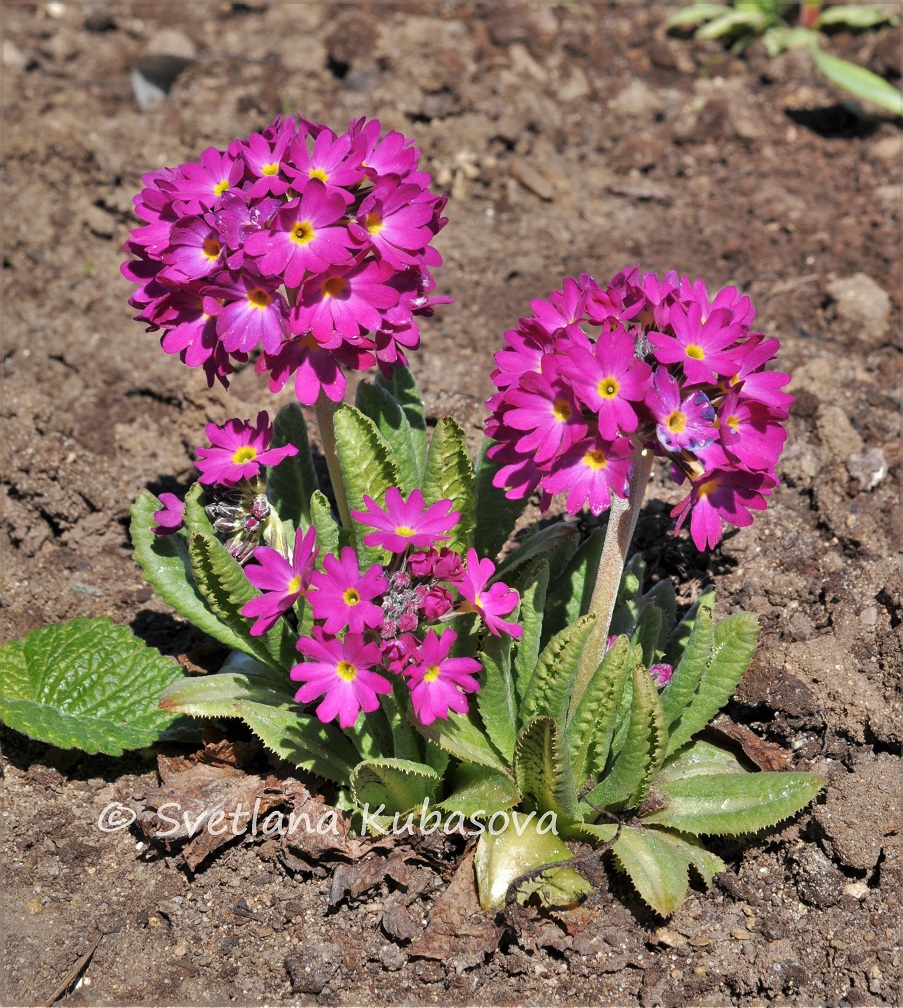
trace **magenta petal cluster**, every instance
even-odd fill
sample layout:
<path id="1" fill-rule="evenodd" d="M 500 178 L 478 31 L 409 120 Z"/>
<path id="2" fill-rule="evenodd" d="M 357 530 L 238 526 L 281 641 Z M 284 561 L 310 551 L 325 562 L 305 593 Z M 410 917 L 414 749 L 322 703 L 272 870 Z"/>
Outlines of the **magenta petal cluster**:
<path id="1" fill-rule="evenodd" d="M 319 550 L 316 544 L 314 527 L 310 527 L 303 536 L 299 533 L 296 537 L 291 560 L 286 559 L 281 552 L 272 547 L 262 546 L 255 549 L 253 556 L 255 562 L 244 566 L 245 573 L 251 583 L 263 593 L 246 603 L 241 610 L 244 617 L 256 619 L 249 632 L 254 636 L 265 634 L 309 587 Z"/>
<path id="2" fill-rule="evenodd" d="M 438 718 L 446 719 L 450 709 L 463 714 L 469 709 L 465 694 L 479 691 L 479 683 L 474 677 L 481 669 L 480 663 L 474 659 L 448 657 L 457 636 L 452 630 L 444 630 L 441 635 L 430 629 L 414 655 L 412 663 L 406 671 L 408 678 L 415 713 L 422 724 L 429 725 Z"/>
<path id="3" fill-rule="evenodd" d="M 274 466 L 287 457 L 297 454 L 298 448 L 290 444 L 277 448 L 269 448 L 274 433 L 266 411 L 260 411 L 255 423 L 231 419 L 221 426 L 210 423 L 204 429 L 210 445 L 196 448 L 196 465 L 200 473 L 199 482 L 229 487 L 234 486 L 240 481 L 253 479 L 260 474 L 261 466 Z"/>
<path id="4" fill-rule="evenodd" d="M 322 394 L 338 402 L 346 390 L 341 366 L 363 370 L 377 364 L 387 372 L 420 344 L 417 320 L 450 299 L 436 294 L 431 270 L 442 263 L 432 241 L 445 224 L 445 198 L 430 193 L 430 175 L 418 170 L 419 152 L 409 139 L 394 131 L 382 136 L 379 121 L 356 119 L 342 135 L 308 120 L 281 117 L 264 130 L 221 151 L 210 147 L 195 161 L 145 174 L 134 202 L 136 214 L 144 223 L 132 231 L 125 248 L 134 257 L 122 265 L 123 275 L 137 286 L 130 302 L 150 331 L 162 331 L 161 346 L 191 367 L 203 367 L 209 383 L 227 384 L 235 366 L 259 350 L 256 371 L 269 374 L 270 390 L 277 391 L 292 377 L 299 401 L 312 405 Z"/>
<path id="5" fill-rule="evenodd" d="M 418 489 L 414 489 L 405 501 L 397 487 L 390 487 L 385 495 L 385 507 L 381 507 L 370 496 L 364 496 L 365 511 L 351 511 L 352 516 L 361 523 L 377 530 L 364 536 L 365 545 L 383 548 L 393 553 L 403 553 L 408 547 L 430 548 L 437 541 L 447 539 L 446 533 L 456 525 L 461 513 L 451 510 L 451 500 L 438 501 L 426 507 L 423 493 Z"/>
<path id="6" fill-rule="evenodd" d="M 613 497 L 625 498 L 638 453 L 649 450 L 670 460 L 677 483 L 688 482 L 689 494 L 674 510 L 678 530 L 689 517 L 690 534 L 699 550 L 718 543 L 725 523 L 746 526 L 777 484 L 775 467 L 786 436 L 783 425 L 794 397 L 782 391 L 790 376 L 770 369 L 779 343 L 751 330 L 756 313 L 748 297 L 730 285 L 710 296 L 704 283 L 670 272 L 662 277 L 633 268 L 621 270 L 604 288 L 587 274 L 565 280 L 562 289 L 531 303 L 533 313 L 505 335 L 505 348 L 497 353 L 493 379 L 498 390 L 488 402 L 487 435 L 496 442 L 488 453 L 498 467 L 493 482 L 515 500 L 537 492 L 544 510 L 555 494 L 564 494 L 566 511 L 574 515 L 586 506 L 596 516 L 608 508 Z"/>

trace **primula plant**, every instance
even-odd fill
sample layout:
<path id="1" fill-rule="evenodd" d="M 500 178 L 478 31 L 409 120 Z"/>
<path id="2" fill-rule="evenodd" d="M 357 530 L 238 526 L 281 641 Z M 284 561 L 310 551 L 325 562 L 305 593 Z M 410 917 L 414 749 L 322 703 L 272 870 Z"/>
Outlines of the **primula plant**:
<path id="1" fill-rule="evenodd" d="M 433 809 L 477 828 L 477 887 L 486 910 L 503 908 L 515 898 L 565 906 L 590 889 L 569 842 L 607 851 L 657 913 L 671 914 L 686 895 L 690 865 L 707 882 L 725 866 L 698 837 L 757 832 L 801 810 L 823 785 L 813 774 L 756 772 L 698 735 L 730 697 L 754 654 L 757 621 L 741 612 L 716 620 L 710 591 L 680 615 L 670 581 L 647 586 L 642 558 L 627 553 L 653 463 L 660 458 L 686 493 L 671 514 L 701 551 L 717 546 L 725 524 L 748 527 L 774 491 L 790 396 L 782 390 L 789 376 L 769 369 L 779 344 L 754 330 L 754 306 L 733 286 L 711 295 L 701 281 L 626 268 L 604 286 L 586 274 L 569 279 L 503 337 L 482 451 L 473 463 L 460 425 L 443 416 L 430 431 L 407 356 L 420 342 L 416 319 L 438 303 L 430 270 L 442 262 L 430 242 L 445 222 L 410 140 L 359 119 L 342 135 L 304 120 L 280 119 L 265 131 L 186 165 L 147 174 L 135 205 L 145 224 L 132 233 L 124 274 L 139 286 L 131 301 L 166 350 L 225 386 L 235 365 L 250 362 L 276 392 L 291 378 L 298 402 L 312 407 L 332 486 L 319 486 L 300 404 L 208 426 L 195 458 L 200 476 L 185 496 L 141 494 L 133 509 L 132 538 L 145 577 L 177 612 L 230 650 L 220 671 L 167 684 L 158 703 L 170 715 L 242 720 L 275 754 L 333 783 L 337 806 L 352 811 L 362 831 L 390 829 L 398 816 Z M 513 537 L 526 498 L 567 515 Z M 358 383 L 353 404 L 345 401 L 345 369 L 379 371 Z M 587 512 L 605 521 L 586 536 L 572 517 Z"/>

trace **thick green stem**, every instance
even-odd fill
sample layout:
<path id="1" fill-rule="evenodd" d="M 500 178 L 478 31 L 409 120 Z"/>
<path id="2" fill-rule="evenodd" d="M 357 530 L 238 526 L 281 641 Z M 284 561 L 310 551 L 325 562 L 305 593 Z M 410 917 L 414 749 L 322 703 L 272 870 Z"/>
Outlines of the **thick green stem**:
<path id="1" fill-rule="evenodd" d="M 581 700 L 592 677 L 605 654 L 609 628 L 625 563 L 650 475 L 654 458 L 652 452 L 640 449 L 634 456 L 634 467 L 627 500 L 614 496 L 609 510 L 607 530 L 589 611 L 596 615 L 596 622 L 582 653 L 571 698 L 570 709 L 571 715 Z"/>
<path id="2" fill-rule="evenodd" d="M 332 401 L 321 391 L 314 407 L 319 430 L 321 444 L 326 461 L 341 523 L 347 531 L 352 532 L 352 527 L 344 481 L 336 450 L 336 444 L 334 418 L 340 404 Z"/>

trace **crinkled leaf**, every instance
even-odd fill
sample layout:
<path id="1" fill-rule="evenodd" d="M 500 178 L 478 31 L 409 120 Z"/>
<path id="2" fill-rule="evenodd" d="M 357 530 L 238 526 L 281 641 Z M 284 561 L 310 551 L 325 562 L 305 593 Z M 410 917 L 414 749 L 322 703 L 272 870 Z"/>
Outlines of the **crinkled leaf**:
<path id="1" fill-rule="evenodd" d="M 431 802 L 443 780 L 430 766 L 402 759 L 372 759 L 363 761 L 355 768 L 351 778 L 351 790 L 357 807 L 375 812 L 381 806 L 385 806 L 384 814 L 402 813 L 421 806 L 424 801 Z"/>
<path id="2" fill-rule="evenodd" d="M 659 636 L 656 646 L 656 660 L 663 653 L 669 638 L 676 624 L 676 598 L 674 584 L 668 579 L 663 579 L 657 583 L 642 596 L 642 602 L 643 606 L 654 605 L 661 614 L 661 624 Z"/>
<path id="3" fill-rule="evenodd" d="M 496 636 L 490 635 L 485 638 L 478 656 L 482 669 L 480 676 L 480 689 L 476 696 L 477 706 L 487 734 L 507 762 L 512 761 L 518 724 L 518 704 L 512 672 L 512 638 L 506 635 Z M 518 614 L 516 609 L 508 618 L 517 621 Z"/>
<path id="4" fill-rule="evenodd" d="M 602 806 L 625 805 L 632 808 L 641 802 L 654 776 L 664 759 L 667 745 L 667 727 L 656 687 L 643 665 L 635 665 L 632 670 L 632 682 L 633 686 L 629 728 L 623 747 L 615 758 L 610 770 L 601 782 L 590 794 L 590 801 Z"/>
<path id="5" fill-rule="evenodd" d="M 662 626 L 662 612 L 653 604 L 643 604 L 640 609 L 639 617 L 631 638 L 632 642 L 640 647 L 641 651 L 643 664 L 649 667 L 654 663 L 658 648 L 658 644 Z"/>
<path id="6" fill-rule="evenodd" d="M 462 715 L 450 711 L 448 719 L 437 719 L 427 726 L 418 724 L 418 728 L 425 738 L 460 761 L 489 767 L 504 771 L 507 769 L 505 761 L 482 729 L 476 723 L 472 712 Z"/>
<path id="7" fill-rule="evenodd" d="M 811 50 L 815 64 L 820 72 L 832 83 L 858 98 L 872 103 L 898 116 L 903 116 L 903 94 L 883 78 L 862 67 L 824 52 L 817 44 L 812 44 Z"/>
<path id="8" fill-rule="evenodd" d="M 701 596 L 693 610 L 687 614 L 672 634 L 665 651 L 665 659 L 674 665 L 674 673 L 660 696 L 669 727 L 675 723 L 694 696 L 711 657 L 714 644 L 714 625 L 712 617 L 715 601 L 713 593 L 707 592 Z M 673 744 L 672 752 L 678 747 Z"/>
<path id="9" fill-rule="evenodd" d="M 62 748 L 78 748 L 87 752 L 120 755 L 124 749 L 136 749 L 152 744 L 175 717 L 157 707 L 161 690 L 182 678 L 181 670 L 169 659 L 134 636 L 127 627 L 114 625 L 108 618 L 79 618 L 35 630 L 0 649 L 0 717 L 7 725 L 31 737 Z"/>
<path id="10" fill-rule="evenodd" d="M 578 800 L 571 765 L 557 724 L 551 717 L 539 717 L 526 724 L 518 736 L 515 752 L 514 767 L 514 777 L 518 790 L 524 797 L 532 796 L 541 812 L 551 811 L 566 820 L 574 820 L 578 814 Z"/>
<path id="11" fill-rule="evenodd" d="M 346 492 L 349 510 L 365 510 L 363 498 L 366 494 L 382 506 L 387 488 L 399 485 L 400 476 L 391 451 L 372 420 L 355 407 L 343 402 L 337 409 L 333 417 L 337 456 Z M 365 527 L 353 522 L 353 528 L 348 530 L 362 569 L 367 569 L 373 562 L 386 563 L 389 557 L 385 550 L 364 545 L 362 540 L 368 531 Z"/>
<path id="12" fill-rule="evenodd" d="M 655 804 L 668 803 L 643 816 L 643 822 L 669 827 L 690 834 L 736 835 L 754 832 L 773 825 L 793 815 L 809 804 L 826 782 L 817 774 L 789 772 L 742 772 L 695 776 L 672 780 L 656 780 L 654 795 Z"/>
<path id="13" fill-rule="evenodd" d="M 174 713 L 203 718 L 235 717 L 235 701 L 242 700 L 276 704 L 293 702 L 296 688 L 287 675 L 276 676 L 268 665 L 237 651 L 229 655 L 219 672 L 213 674 L 186 678 L 176 681 L 162 693 L 159 702 L 161 708 Z"/>
<path id="14" fill-rule="evenodd" d="M 427 430 L 422 397 L 412 371 L 409 366 L 394 366 L 388 377 L 381 372 L 377 374 L 376 384 L 388 391 L 403 411 L 410 427 L 412 441 L 419 472 L 421 476 L 425 467 L 427 451 Z"/>
<path id="15" fill-rule="evenodd" d="M 298 448 L 297 454 L 284 459 L 275 466 L 267 468 L 266 477 L 267 495 L 282 520 L 290 520 L 304 532 L 311 523 L 310 504 L 311 496 L 319 488 L 308 437 L 307 425 L 299 404 L 292 402 L 282 407 L 276 415 L 273 425 L 273 448 L 291 444 Z"/>
<path id="16" fill-rule="evenodd" d="M 541 653 L 527 687 L 521 707 L 521 722 L 525 723 L 533 718 L 548 716 L 553 718 L 561 724 L 565 723 L 574 679 L 583 648 L 595 623 L 595 613 L 587 613 L 571 626 L 555 635 Z"/>
<path id="17" fill-rule="evenodd" d="M 553 584 L 553 590 L 549 593 L 544 631 L 547 639 L 563 628 L 573 623 L 584 613 L 589 611 L 606 533 L 605 527 L 595 529 L 590 536 L 581 543 Z"/>
<path id="18" fill-rule="evenodd" d="M 472 764 L 460 764 L 456 769 L 450 793 L 438 807 L 449 812 L 459 812 L 466 817 L 488 818 L 495 812 L 509 809 L 519 803 L 521 798 L 511 775 L 502 771 Z"/>
<path id="19" fill-rule="evenodd" d="M 450 538 L 442 544 L 453 550 L 463 553 L 472 546 L 475 521 L 475 489 L 476 479 L 472 462 L 466 448 L 464 429 L 451 417 L 442 417 L 437 423 L 432 435 L 422 485 L 424 498 L 427 505 L 446 499 L 452 500 L 452 510 L 460 512 L 459 523 L 449 532 Z"/>
<path id="20" fill-rule="evenodd" d="M 701 775 L 713 775 L 727 773 L 741 773 L 745 770 L 732 753 L 702 740 L 697 740 L 666 759 L 655 779 L 655 786 L 662 782 L 669 782 Z"/>
<path id="21" fill-rule="evenodd" d="M 342 546 L 348 545 L 347 535 L 334 518 L 327 497 L 318 489 L 311 497 L 311 521 L 316 529 L 316 541 L 321 550 L 318 559 L 318 567 L 322 566 L 323 559 L 329 554 L 338 555 Z"/>
<path id="22" fill-rule="evenodd" d="M 756 617 L 752 614 L 738 613 L 719 620 L 714 629 L 714 639 L 711 659 L 704 671 L 695 694 L 670 727 L 669 753 L 677 751 L 697 733 L 702 730 L 732 696 L 743 675 L 749 667 L 755 654 L 758 625 Z"/>
<path id="23" fill-rule="evenodd" d="M 407 415 L 388 390 L 380 384 L 363 381 L 357 387 L 355 401 L 357 408 L 374 422 L 380 434 L 391 450 L 400 475 L 400 485 L 405 495 L 420 484 L 423 473 L 423 459 L 419 457 L 417 444 Z"/>
<path id="24" fill-rule="evenodd" d="M 487 452 L 496 443 L 484 436 L 476 467 L 475 495 L 476 499 L 474 546 L 481 558 L 486 557 L 494 560 L 511 534 L 524 508 L 524 501 L 508 499 L 504 490 L 493 485 L 493 479 L 501 465 L 489 458 Z"/>
<path id="25" fill-rule="evenodd" d="M 525 694 L 539 657 L 543 629 L 549 579 L 549 566 L 547 561 L 541 559 L 532 570 L 529 576 L 517 584 L 521 597 L 518 620 L 522 628 L 522 637 L 514 644 L 515 649 L 512 666 L 519 709 Z M 518 709 L 517 729 L 521 723 L 520 713 Z"/>

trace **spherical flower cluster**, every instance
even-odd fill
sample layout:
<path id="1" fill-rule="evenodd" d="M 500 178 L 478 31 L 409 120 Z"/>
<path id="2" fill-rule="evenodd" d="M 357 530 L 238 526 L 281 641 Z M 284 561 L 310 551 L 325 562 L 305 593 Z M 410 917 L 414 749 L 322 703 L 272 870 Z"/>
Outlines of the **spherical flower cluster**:
<path id="1" fill-rule="evenodd" d="M 493 379 L 499 391 L 488 402 L 487 435 L 496 441 L 489 454 L 500 465 L 494 481 L 513 499 L 539 490 L 544 510 L 554 494 L 566 494 L 566 510 L 573 515 L 587 505 L 596 516 L 608 508 L 613 494 L 624 499 L 638 452 L 647 448 L 671 461 L 675 482 L 689 481 L 689 494 L 672 511 L 678 530 L 689 516 L 691 535 L 698 549 L 714 546 L 721 538 L 723 520 L 738 527 L 750 524 L 777 483 L 774 469 L 786 436 L 782 425 L 793 397 L 781 390 L 790 376 L 765 369 L 777 354 L 778 341 L 750 331 L 756 313 L 749 299 L 731 286 L 710 297 L 704 284 L 670 272 L 662 278 L 635 268 L 620 271 L 604 289 L 589 274 L 569 279 L 545 301 L 532 301 L 533 315 L 505 334 L 506 348 L 497 353 Z"/>
<path id="2" fill-rule="evenodd" d="M 427 506 L 419 489 L 404 498 L 396 487 L 388 489 L 384 507 L 365 497 L 366 510 L 352 513 L 362 525 L 377 530 L 364 535 L 364 543 L 381 546 L 394 555 L 387 566 L 376 563 L 361 571 L 354 549 L 345 546 L 338 555 L 326 554 L 318 568 L 314 528 L 297 537 L 291 559 L 268 547 L 259 547 L 245 570 L 249 580 L 263 592 L 243 607 L 243 615 L 254 619 L 251 635 L 263 634 L 304 595 L 315 623 L 309 635 L 300 637 L 296 647 L 306 660 L 292 667 L 291 678 L 302 683 L 296 698 L 304 704 L 322 697 L 315 714 L 324 722 L 337 718 L 343 728 L 354 724 L 361 710 L 371 712 L 379 705 L 379 695 L 392 692 L 392 675 L 406 680 L 415 714 L 425 726 L 454 710 L 463 713 L 468 710 L 467 694 L 478 690 L 479 661 L 451 654 L 458 634 L 437 624 L 459 613 L 477 613 L 491 634 L 521 636 L 521 626 L 502 618 L 518 606 L 519 593 L 498 581 L 486 587 L 495 572 L 494 564 L 470 550 L 466 557 L 440 545 L 461 517 L 448 499 Z"/>
<path id="3" fill-rule="evenodd" d="M 404 136 L 394 131 L 381 138 L 379 121 L 354 120 L 343 135 L 305 119 L 279 118 L 272 125 L 223 151 L 208 147 L 198 161 L 145 174 L 134 207 L 145 224 L 133 230 L 125 248 L 137 258 L 122 265 L 122 274 L 139 286 L 130 301 L 150 331 L 163 330 L 162 348 L 192 367 L 203 366 L 210 386 L 218 379 L 225 387 L 235 366 L 257 351 L 256 371 L 269 374 L 270 389 L 277 392 L 292 375 L 299 401 L 312 405 L 322 393 L 335 402 L 341 401 L 346 384 L 341 365 L 362 370 L 377 364 L 387 372 L 420 343 L 417 316 L 430 314 L 434 305 L 451 299 L 430 294 L 436 285 L 429 271 L 442 261 L 430 242 L 447 221 L 441 215 L 446 200 L 429 192 L 430 175 L 418 170 L 419 151 Z"/>

